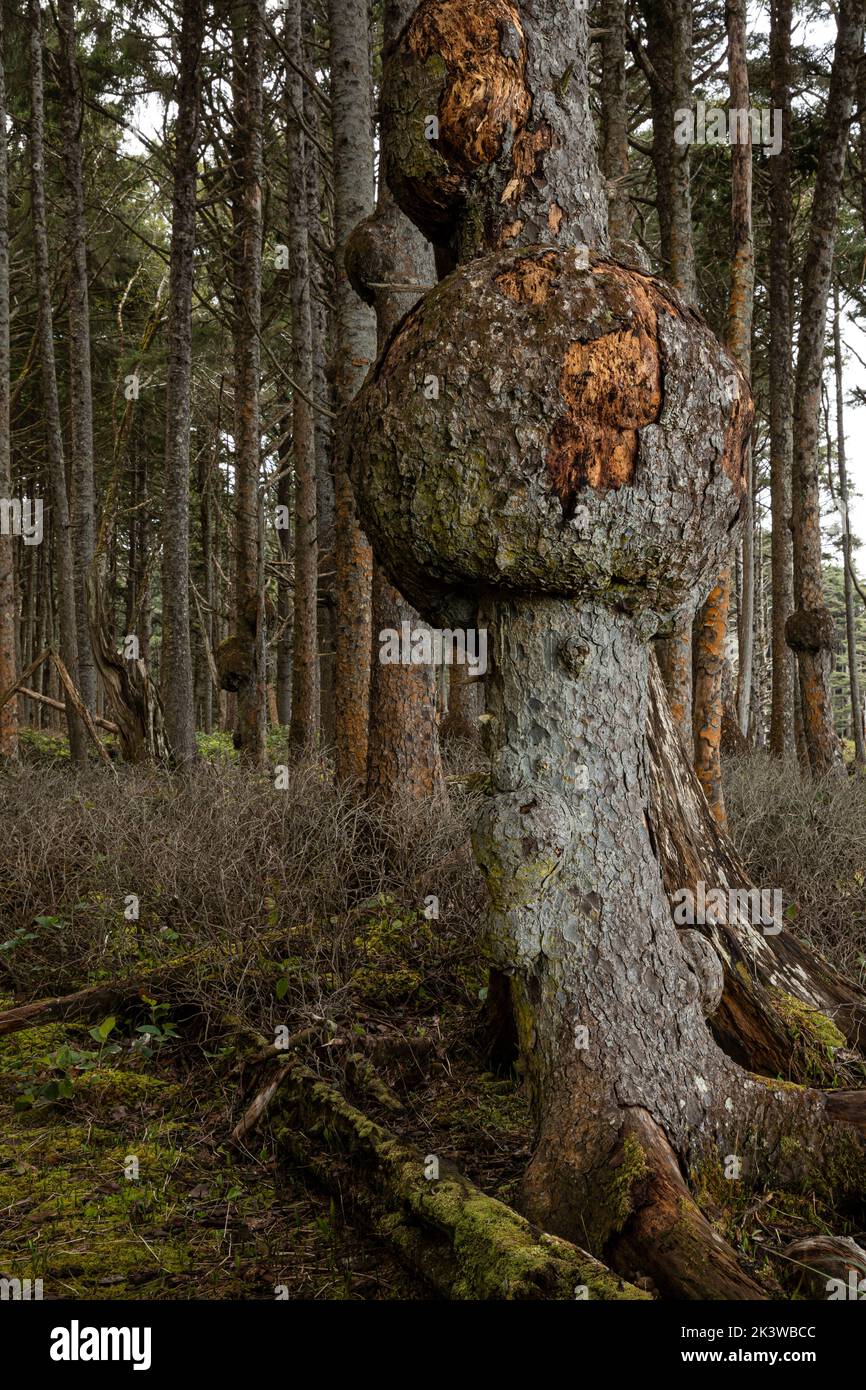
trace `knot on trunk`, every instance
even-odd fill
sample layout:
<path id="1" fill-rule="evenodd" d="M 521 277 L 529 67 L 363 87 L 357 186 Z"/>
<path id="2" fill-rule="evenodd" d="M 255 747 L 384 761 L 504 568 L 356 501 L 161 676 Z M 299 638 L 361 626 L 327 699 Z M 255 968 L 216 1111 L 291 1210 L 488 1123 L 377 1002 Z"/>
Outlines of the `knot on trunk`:
<path id="1" fill-rule="evenodd" d="M 509 0 L 423 0 L 385 65 L 382 102 L 383 144 L 387 182 L 403 209 L 432 242 L 444 241 L 471 195 L 474 174 L 483 169 L 487 178 L 498 159 L 514 172 L 522 145 L 518 137 L 527 123 L 532 104 L 526 81 L 526 41 L 518 7 Z M 507 171 L 500 173 L 501 183 L 508 183 Z"/>
<path id="2" fill-rule="evenodd" d="M 237 693 L 252 676 L 253 668 L 252 653 L 249 644 L 235 634 L 222 641 L 215 652 L 215 660 L 221 688 L 230 693 Z"/>
<path id="3" fill-rule="evenodd" d="M 670 612 L 693 609 L 722 565 L 744 496 L 744 460 L 753 407 L 743 375 L 700 318 L 660 281 L 578 248 L 537 247 L 482 256 L 453 272 L 403 319 L 352 406 L 342 446 L 367 533 L 395 583 L 427 620 L 437 622 L 459 592 L 474 597 L 484 590 L 603 598 L 636 615 L 652 609 L 657 626 Z"/>
<path id="4" fill-rule="evenodd" d="M 344 265 L 352 287 L 362 300 L 370 306 L 375 306 L 383 284 L 411 284 L 417 279 L 416 262 L 407 246 L 405 233 L 400 226 L 402 215 L 395 203 L 387 201 L 357 225 L 351 234 L 345 248 Z"/>
<path id="5" fill-rule="evenodd" d="M 786 622 L 785 631 L 786 642 L 792 650 L 817 652 L 821 650 L 835 651 L 837 643 L 837 637 L 834 619 L 827 608 L 822 607 L 814 609 L 799 609 L 790 615 Z"/>

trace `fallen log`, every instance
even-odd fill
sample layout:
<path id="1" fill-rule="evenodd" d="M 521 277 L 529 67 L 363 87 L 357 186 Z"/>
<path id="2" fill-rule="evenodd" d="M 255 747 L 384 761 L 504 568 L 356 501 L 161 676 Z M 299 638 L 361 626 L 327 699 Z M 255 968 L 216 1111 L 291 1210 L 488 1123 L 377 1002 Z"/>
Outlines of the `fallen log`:
<path id="1" fill-rule="evenodd" d="M 279 1153 L 299 1164 L 392 1247 L 400 1258 L 446 1298 L 458 1300 L 641 1300 L 650 1296 L 617 1276 L 590 1255 L 569 1242 L 540 1231 L 504 1203 L 482 1192 L 440 1155 L 426 1156 L 357 1110 L 338 1091 L 299 1062 L 287 1060 L 268 1086 L 270 1125 Z"/>

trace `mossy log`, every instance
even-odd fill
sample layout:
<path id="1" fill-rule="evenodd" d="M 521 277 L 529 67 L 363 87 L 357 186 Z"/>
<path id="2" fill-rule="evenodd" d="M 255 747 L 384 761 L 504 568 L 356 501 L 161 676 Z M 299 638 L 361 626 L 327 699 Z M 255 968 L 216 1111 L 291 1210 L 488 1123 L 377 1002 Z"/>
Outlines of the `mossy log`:
<path id="1" fill-rule="evenodd" d="M 642 1300 L 649 1296 L 609 1271 L 604 1265 L 569 1242 L 538 1230 L 506 1204 L 482 1192 L 441 1156 L 426 1157 L 351 1105 L 337 1090 L 299 1063 L 287 1062 L 281 1069 L 270 1109 L 270 1123 L 280 1153 L 305 1167 L 322 1186 L 340 1193 L 341 1202 L 358 1214 L 371 1229 L 394 1248 L 400 1258 L 447 1298 L 459 1300 Z M 431 1179 L 429 1157 L 438 1159 L 438 1178 Z"/>

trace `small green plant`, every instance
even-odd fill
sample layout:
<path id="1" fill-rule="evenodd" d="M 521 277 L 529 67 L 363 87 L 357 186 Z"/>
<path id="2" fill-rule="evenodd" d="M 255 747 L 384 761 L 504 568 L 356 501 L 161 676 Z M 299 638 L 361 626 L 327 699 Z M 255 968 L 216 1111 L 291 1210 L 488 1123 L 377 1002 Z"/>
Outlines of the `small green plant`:
<path id="1" fill-rule="evenodd" d="M 19 1110 L 28 1109 L 40 1103 L 51 1104 L 57 1101 L 72 1098 L 77 1077 L 102 1065 L 106 1058 L 118 1054 L 121 1050 L 120 1044 L 108 1041 L 116 1025 L 115 1017 L 108 1017 L 99 1024 L 89 1029 L 89 1036 L 99 1044 L 99 1052 L 87 1052 L 65 1045 L 45 1057 L 34 1058 L 22 1088 L 16 1097 L 15 1108 Z M 55 1074 L 47 1081 L 37 1084 L 34 1079 L 36 1075 L 47 1070 Z"/>
<path id="2" fill-rule="evenodd" d="M 169 1018 L 170 1006 L 151 999 L 145 999 L 151 1008 L 151 1020 L 149 1024 L 139 1025 L 134 1029 L 137 1036 L 133 1044 L 136 1051 L 141 1055 L 149 1059 L 154 1055 L 154 1049 L 177 1037 L 177 1030 Z"/>

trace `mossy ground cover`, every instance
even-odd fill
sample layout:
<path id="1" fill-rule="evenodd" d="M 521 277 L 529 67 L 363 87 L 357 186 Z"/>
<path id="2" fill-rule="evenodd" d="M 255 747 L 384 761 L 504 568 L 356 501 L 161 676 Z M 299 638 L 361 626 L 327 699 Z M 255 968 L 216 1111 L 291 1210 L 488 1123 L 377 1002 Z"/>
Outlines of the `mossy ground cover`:
<path id="1" fill-rule="evenodd" d="M 93 1045 L 86 1028 L 51 1026 L 13 1035 L 0 1041 L 0 1277 L 42 1279 L 44 1297 L 98 1299 L 394 1298 L 413 1295 L 412 1283 L 382 1249 L 361 1234 L 347 1231 L 327 1196 L 308 1190 L 300 1176 L 278 1172 L 266 1151 L 241 1157 L 226 1145 L 226 1119 L 205 1065 L 186 1072 L 180 1044 L 173 1044 L 174 1053 L 143 1062 L 123 1057 L 72 1076 L 73 1096 L 22 1107 L 21 1092 L 57 1072 L 49 1063 L 65 1047 L 79 1052 Z"/>

